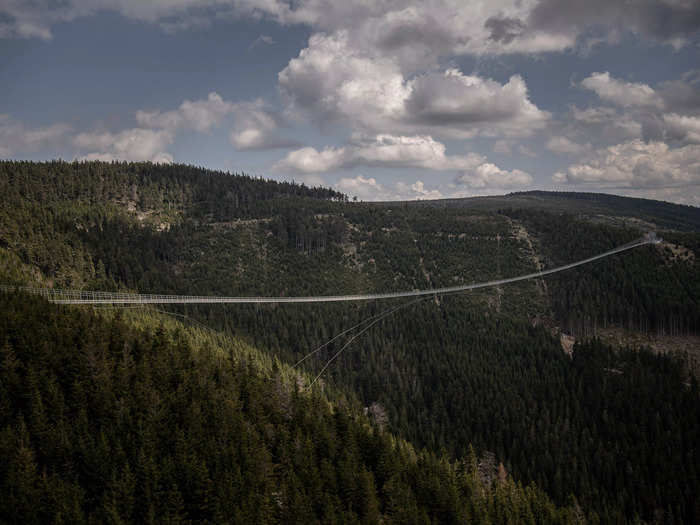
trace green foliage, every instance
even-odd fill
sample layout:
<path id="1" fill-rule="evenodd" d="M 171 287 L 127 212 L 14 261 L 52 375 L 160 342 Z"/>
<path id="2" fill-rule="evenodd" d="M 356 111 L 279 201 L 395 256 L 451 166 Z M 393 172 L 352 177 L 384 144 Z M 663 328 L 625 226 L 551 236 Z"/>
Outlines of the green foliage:
<path id="1" fill-rule="evenodd" d="M 558 509 L 535 487 L 524 488 L 509 478 L 486 484 L 474 473 L 461 473 L 459 465 L 428 452 L 416 452 L 411 446 L 370 425 L 366 419 L 342 407 L 333 407 L 318 394 L 301 393 L 278 374 L 261 374 L 257 363 L 206 345 L 190 346 L 194 335 L 164 328 L 137 331 L 117 316 L 104 318 L 89 311 L 60 307 L 20 295 L 0 294 L 0 339 L 3 343 L 0 359 L 0 457 L 0 521 L 7 523 L 77 523 L 100 522 L 302 523 L 319 522 L 368 523 L 463 523 L 472 519 L 519 524 L 521 515 L 536 516 L 539 523 L 570 522 L 574 509 Z"/>
<path id="2" fill-rule="evenodd" d="M 570 331 L 578 335 L 595 334 L 596 328 L 611 325 L 623 326 L 631 330 L 675 335 L 700 332 L 700 275 L 693 258 L 669 264 L 669 246 L 662 244 L 637 249 L 632 256 L 622 255 L 603 260 L 589 267 L 575 269 L 564 274 L 556 274 L 550 278 L 552 306 L 555 314 Z M 543 252 L 551 266 L 591 256 L 639 237 L 639 230 L 613 228 L 580 220 L 569 214 L 553 215 L 547 212 L 515 210 L 506 213 L 523 222 L 536 234 Z M 681 244 L 698 253 L 699 234 L 680 234 L 676 232 L 662 232 L 665 241 Z"/>

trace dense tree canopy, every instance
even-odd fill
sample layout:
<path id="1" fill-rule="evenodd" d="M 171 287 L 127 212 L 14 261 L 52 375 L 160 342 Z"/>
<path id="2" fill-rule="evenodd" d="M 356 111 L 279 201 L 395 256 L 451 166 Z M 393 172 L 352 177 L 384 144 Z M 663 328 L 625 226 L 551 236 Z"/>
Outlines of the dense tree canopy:
<path id="1" fill-rule="evenodd" d="M 428 451 L 417 452 L 348 408 L 333 407 L 318 393 L 303 393 L 276 368 L 266 373 L 258 362 L 196 340 L 181 328 L 134 329 L 118 316 L 111 319 L 18 295 L 0 294 L 0 401 L 0 491 L 0 519 L 5 523 L 189 523 L 462 523 L 473 520 L 497 523 L 574 523 L 577 508 L 558 509 L 534 486 L 524 487 L 473 454 L 455 463 Z"/>

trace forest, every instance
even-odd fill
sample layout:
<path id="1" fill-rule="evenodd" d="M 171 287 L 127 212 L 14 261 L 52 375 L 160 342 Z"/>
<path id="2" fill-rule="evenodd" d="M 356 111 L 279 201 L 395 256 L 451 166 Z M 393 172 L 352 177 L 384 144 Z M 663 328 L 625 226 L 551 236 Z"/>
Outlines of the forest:
<path id="1" fill-rule="evenodd" d="M 304 372 L 289 372 L 289 365 L 339 332 L 397 304 L 169 307 L 168 312 L 183 322 L 163 331 L 161 313 L 148 309 L 139 325 L 94 310 L 51 306 L 23 296 L 6 296 L 0 342 L 3 346 L 3 396 L 3 457 L 15 457 L 21 448 L 26 466 L 3 466 L 4 493 L 23 467 L 29 472 L 23 486 L 46 506 L 29 505 L 30 520 L 54 520 L 59 499 L 63 515 L 84 521 L 104 521 L 109 512 L 125 521 L 137 515 L 165 521 L 164 497 L 171 498 L 182 519 L 243 522 L 297 516 L 296 521 L 466 521 L 520 522 L 532 513 L 534 521 L 686 523 L 700 520 L 698 442 L 700 427 L 697 378 L 688 372 L 691 355 L 655 354 L 645 347 L 610 346 L 597 339 L 598 330 L 610 326 L 660 337 L 697 336 L 700 325 L 700 276 L 695 258 L 700 248 L 697 214 L 692 208 L 620 197 L 539 193 L 441 203 L 353 203 L 337 192 L 178 165 L 138 163 L 1 162 L 0 167 L 0 281 L 51 287 L 162 293 L 242 295 L 292 295 L 377 292 L 437 287 L 514 276 L 580 259 L 636 239 L 652 226 L 665 241 L 554 276 L 462 295 L 432 298 L 404 307 L 352 343 L 308 394 L 302 389 L 342 344 L 342 339 L 304 363 Z M 215 357 L 202 341 L 180 335 L 199 323 L 257 354 L 252 361 L 273 360 L 280 372 Z M 192 459 L 158 455 L 159 446 L 142 451 L 145 431 L 155 443 L 176 438 L 178 427 L 199 436 L 209 427 L 222 431 L 198 444 L 167 442 L 171 450 L 191 451 Z M 238 447 L 264 450 L 250 463 L 239 450 L 227 452 L 216 465 L 206 452 L 235 433 Z M 147 496 L 133 489 L 144 484 L 139 457 L 152 455 L 151 464 L 164 478 Z M 125 387 L 120 365 L 127 350 L 136 368 L 128 375 L 140 388 Z M 387 453 L 402 474 L 390 481 L 376 457 Z M 285 483 L 282 493 L 266 488 L 264 504 L 243 493 L 251 486 L 272 487 Z M 149 398 L 163 408 L 156 422 L 138 420 L 139 407 L 150 413 Z M 206 505 L 194 496 L 197 476 L 207 480 Z M 560 334 L 577 338 L 571 356 L 562 350 Z M 113 457 L 99 472 L 86 458 Z M 180 371 L 166 371 L 168 360 L 178 360 Z M 485 463 L 495 475 L 473 474 Z M 131 501 L 130 507 L 110 508 L 111 502 Z M 84 415 L 71 408 L 85 398 Z M 235 493 L 236 509 L 226 498 Z"/>
<path id="2" fill-rule="evenodd" d="M 301 393 L 277 366 L 266 370 L 262 363 L 231 348 L 215 346 L 180 327 L 167 327 L 152 317 L 153 328 L 138 330 L 118 315 L 108 319 L 89 311 L 59 307 L 27 296 L 0 294 L 1 317 L 0 424 L 0 483 L 4 497 L 0 501 L 0 519 L 5 523 L 309 523 L 463 523 L 471 520 L 496 523 L 572 523 L 582 511 L 578 507 L 557 508 L 541 490 L 514 482 L 501 465 L 478 459 L 473 451 L 459 462 L 415 447 L 387 433 L 351 408 L 332 407 L 320 393 Z"/>

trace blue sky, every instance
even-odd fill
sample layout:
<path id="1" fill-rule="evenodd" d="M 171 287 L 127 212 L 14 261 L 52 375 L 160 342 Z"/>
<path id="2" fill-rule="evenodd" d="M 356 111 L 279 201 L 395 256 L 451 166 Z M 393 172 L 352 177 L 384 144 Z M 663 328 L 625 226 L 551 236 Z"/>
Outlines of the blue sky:
<path id="1" fill-rule="evenodd" d="M 1 0 L 0 11 L 0 159 L 116 159 L 190 163 L 213 168 L 326 185 L 366 200 L 433 198 L 492 194 L 531 189 L 611 192 L 700 205 L 700 5 L 690 0 L 589 1 L 537 0 L 476 2 L 460 0 L 400 1 L 395 0 L 327 2 L 323 0 L 183 0 L 173 1 L 99 0 Z"/>

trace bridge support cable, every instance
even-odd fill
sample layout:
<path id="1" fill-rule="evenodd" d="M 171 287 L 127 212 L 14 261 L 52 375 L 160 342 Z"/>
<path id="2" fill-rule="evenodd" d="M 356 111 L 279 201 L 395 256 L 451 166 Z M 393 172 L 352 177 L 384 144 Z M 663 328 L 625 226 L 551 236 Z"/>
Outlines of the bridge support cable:
<path id="1" fill-rule="evenodd" d="M 342 347 L 334 354 L 333 354 L 320 371 L 306 388 L 307 390 L 311 388 L 330 365 L 352 342 L 367 331 L 373 326 L 385 318 L 391 315 L 400 309 L 424 300 L 430 297 L 421 297 L 386 310 L 382 314 L 368 318 L 373 320 L 358 332 L 348 339 Z M 366 320 L 352 328 L 345 331 L 345 333 L 367 322 Z"/>
<path id="2" fill-rule="evenodd" d="M 429 297 L 420 297 L 418 299 L 400 304 L 400 305 L 389 308 L 366 318 L 353 326 L 342 331 L 312 351 L 303 356 L 302 358 L 293 365 L 294 369 L 302 363 L 344 335 L 373 321 L 374 320 L 380 320 L 403 308 L 428 298 Z"/>
<path id="3" fill-rule="evenodd" d="M 349 328 L 348 328 L 337 334 L 330 339 L 312 351 L 303 356 L 302 358 L 293 365 L 294 369 L 302 363 L 332 343 L 339 338 L 379 317 L 384 317 L 404 307 L 419 301 L 426 299 L 426 297 L 422 297 L 417 300 L 407 302 L 397 306 L 389 308 L 366 318 Z"/>

